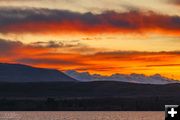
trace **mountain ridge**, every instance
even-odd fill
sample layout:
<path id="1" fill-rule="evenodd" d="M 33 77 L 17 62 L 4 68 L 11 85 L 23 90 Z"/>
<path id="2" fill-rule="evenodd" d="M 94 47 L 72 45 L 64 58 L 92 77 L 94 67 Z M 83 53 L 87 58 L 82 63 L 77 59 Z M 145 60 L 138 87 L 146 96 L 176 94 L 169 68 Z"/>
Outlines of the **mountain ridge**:
<path id="1" fill-rule="evenodd" d="M 124 74 L 113 74 L 110 76 L 105 76 L 98 74 L 91 74 L 87 72 L 79 72 L 72 70 L 67 71 L 63 72 L 60 71 L 55 69 L 44 68 L 40 68 L 22 64 L 8 63 L 0 63 L 0 82 L 80 82 L 99 81 L 114 81 L 131 83 L 140 84 L 163 84 L 180 83 L 179 81 L 167 78 L 157 74 L 150 76 L 146 76 L 143 74 L 132 74 L 128 75 Z"/>
<path id="2" fill-rule="evenodd" d="M 178 80 L 176 80 L 164 77 L 159 74 L 155 74 L 150 76 L 147 76 L 143 74 L 134 74 L 136 73 L 128 74 L 120 74 L 118 73 L 107 76 L 105 76 L 98 74 L 91 74 L 87 72 L 78 72 L 74 70 L 69 70 L 64 72 L 66 73 L 66 74 L 80 81 L 85 81 L 83 82 L 92 81 L 112 81 L 127 82 L 132 83 L 149 84 L 165 84 L 176 83 L 180 83 Z"/>
<path id="3" fill-rule="evenodd" d="M 76 81 L 76 80 L 68 76 L 62 72 L 59 71 L 55 69 L 53 69 L 39 68 L 26 65 L 21 64 L 5 63 L 0 63 L 0 82 L 45 82 L 50 81 L 48 82 L 55 81 Z"/>

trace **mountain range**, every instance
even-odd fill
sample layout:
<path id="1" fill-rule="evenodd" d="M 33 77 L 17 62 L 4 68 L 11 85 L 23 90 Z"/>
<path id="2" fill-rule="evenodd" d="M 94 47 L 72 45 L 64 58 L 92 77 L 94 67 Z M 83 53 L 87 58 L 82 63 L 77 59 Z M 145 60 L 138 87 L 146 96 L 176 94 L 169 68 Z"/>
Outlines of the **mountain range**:
<path id="1" fill-rule="evenodd" d="M 64 72 L 68 75 L 80 81 L 87 81 L 85 82 L 90 81 L 114 81 L 127 82 L 131 83 L 148 84 L 166 84 L 175 83 L 179 83 L 179 81 L 177 80 L 171 79 L 164 77 L 159 74 L 155 74 L 150 76 L 147 76 L 143 74 L 134 74 L 136 73 L 131 74 L 127 75 L 129 74 L 118 74 L 118 73 L 110 75 L 111 76 L 105 76 L 98 74 L 91 74 L 87 72 L 78 72 L 74 70 L 67 70 L 69 71 Z"/>
<path id="2" fill-rule="evenodd" d="M 162 84 L 179 83 L 179 81 L 167 78 L 162 76 L 158 74 L 147 76 L 143 74 L 128 74 L 130 75 L 124 74 L 113 74 L 109 76 L 105 76 L 98 74 L 91 74 L 87 72 L 78 72 L 73 70 L 69 70 L 64 72 L 58 71 L 60 70 L 53 69 L 39 68 L 26 65 L 18 64 L 0 63 L 0 82 L 81 82 L 100 81 L 115 81 L 132 83 L 147 84 Z"/>

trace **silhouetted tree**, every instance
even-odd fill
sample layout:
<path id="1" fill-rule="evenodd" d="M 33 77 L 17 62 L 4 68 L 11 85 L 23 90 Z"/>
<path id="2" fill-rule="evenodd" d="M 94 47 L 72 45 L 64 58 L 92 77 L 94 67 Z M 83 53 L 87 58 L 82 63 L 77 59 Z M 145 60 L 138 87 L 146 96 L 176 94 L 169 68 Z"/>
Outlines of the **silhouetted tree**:
<path id="1" fill-rule="evenodd" d="M 47 109 L 45 110 L 57 110 L 58 108 L 58 102 L 53 98 L 47 98 L 46 102 L 45 102 Z"/>

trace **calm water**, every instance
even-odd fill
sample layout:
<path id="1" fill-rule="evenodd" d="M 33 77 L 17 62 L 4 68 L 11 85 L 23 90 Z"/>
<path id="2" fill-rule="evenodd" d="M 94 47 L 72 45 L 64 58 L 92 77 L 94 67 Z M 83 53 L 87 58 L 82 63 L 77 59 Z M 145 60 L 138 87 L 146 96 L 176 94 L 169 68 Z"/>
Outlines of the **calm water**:
<path id="1" fill-rule="evenodd" d="M 0 112 L 0 120 L 164 120 L 164 112 Z"/>

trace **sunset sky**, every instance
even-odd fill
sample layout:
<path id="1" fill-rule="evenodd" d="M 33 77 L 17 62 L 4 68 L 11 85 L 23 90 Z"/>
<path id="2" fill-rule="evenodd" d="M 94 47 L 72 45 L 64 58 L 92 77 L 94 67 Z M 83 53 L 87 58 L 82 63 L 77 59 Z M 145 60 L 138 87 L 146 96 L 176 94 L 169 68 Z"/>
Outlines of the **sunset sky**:
<path id="1" fill-rule="evenodd" d="M 160 74 L 166 77 L 180 80 L 180 0 L 0 0 L 0 62 L 14 63 L 18 63 L 30 65 L 38 67 L 59 69 L 63 71 L 68 70 L 76 70 L 82 72 L 99 73 L 97 74 L 108 75 L 115 73 L 129 74 L 134 73 L 149 75 Z"/>

